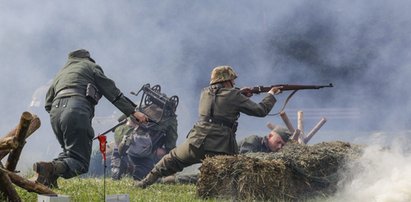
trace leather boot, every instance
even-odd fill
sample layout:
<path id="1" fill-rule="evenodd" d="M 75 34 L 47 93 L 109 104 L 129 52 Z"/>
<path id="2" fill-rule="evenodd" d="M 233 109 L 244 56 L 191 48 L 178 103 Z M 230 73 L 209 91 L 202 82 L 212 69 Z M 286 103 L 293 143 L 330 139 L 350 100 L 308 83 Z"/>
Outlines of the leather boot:
<path id="1" fill-rule="evenodd" d="M 62 162 L 37 162 L 33 164 L 33 169 L 37 174 L 37 179 L 34 181 L 49 187 L 50 188 L 58 188 L 58 186 L 57 181 L 58 177 L 64 173 L 66 169 L 65 164 Z"/>
<path id="2" fill-rule="evenodd" d="M 139 181 L 138 180 L 135 184 L 136 187 L 144 189 L 149 186 L 156 182 L 160 177 L 160 175 L 158 173 L 150 172 L 143 180 Z"/>
<path id="3" fill-rule="evenodd" d="M 61 161 L 53 161 L 52 163 L 54 168 L 54 172 L 52 176 L 49 177 L 50 186 L 49 187 L 55 188 L 59 188 L 57 183 L 57 179 L 65 173 L 67 168 L 65 163 Z"/>

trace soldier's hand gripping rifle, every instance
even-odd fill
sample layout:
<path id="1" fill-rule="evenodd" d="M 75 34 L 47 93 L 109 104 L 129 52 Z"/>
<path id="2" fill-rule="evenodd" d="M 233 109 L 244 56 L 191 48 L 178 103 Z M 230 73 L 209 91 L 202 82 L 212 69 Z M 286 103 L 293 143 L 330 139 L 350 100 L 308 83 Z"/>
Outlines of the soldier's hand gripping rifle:
<path id="1" fill-rule="evenodd" d="M 263 92 L 268 92 L 272 89 L 270 88 L 276 87 L 280 88 L 280 92 L 287 91 L 293 91 L 287 98 L 283 106 L 279 112 L 279 113 L 269 115 L 276 115 L 283 111 L 283 110 L 290 99 L 298 90 L 303 90 L 318 89 L 330 87 L 334 87 L 333 86 L 332 82 L 327 85 L 304 85 L 284 84 L 279 84 L 268 86 L 257 86 L 249 88 L 245 88 L 241 89 L 241 93 L 247 96 L 251 96 L 253 94 L 259 94 Z"/>

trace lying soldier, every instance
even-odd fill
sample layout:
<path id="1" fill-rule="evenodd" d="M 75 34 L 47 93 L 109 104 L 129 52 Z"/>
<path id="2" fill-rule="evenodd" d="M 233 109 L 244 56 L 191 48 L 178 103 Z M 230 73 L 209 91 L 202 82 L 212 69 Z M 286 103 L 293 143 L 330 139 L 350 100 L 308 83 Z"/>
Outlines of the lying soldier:
<path id="1" fill-rule="evenodd" d="M 288 129 L 281 127 L 276 126 L 273 130 L 271 130 L 269 134 L 265 136 L 252 135 L 245 138 L 238 143 L 239 151 L 240 154 L 251 152 L 263 152 L 267 153 L 272 152 L 278 152 L 289 140 L 292 134 Z M 198 174 L 189 174 L 189 175 L 181 173 L 177 173 L 176 175 L 167 176 L 160 181 L 168 184 L 178 183 L 185 184 L 196 183 L 198 179 Z"/>

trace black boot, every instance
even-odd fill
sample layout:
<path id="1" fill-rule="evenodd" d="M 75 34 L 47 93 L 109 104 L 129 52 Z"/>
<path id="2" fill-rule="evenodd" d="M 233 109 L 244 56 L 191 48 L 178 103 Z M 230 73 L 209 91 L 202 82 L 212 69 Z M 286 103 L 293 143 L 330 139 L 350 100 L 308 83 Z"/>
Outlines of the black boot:
<path id="1" fill-rule="evenodd" d="M 58 188 L 57 180 L 59 176 L 61 176 L 66 171 L 66 167 L 64 162 L 60 162 L 57 161 L 53 162 L 37 162 L 33 164 L 33 169 L 37 174 L 37 179 L 35 179 L 35 182 L 40 183 L 51 188 Z"/>

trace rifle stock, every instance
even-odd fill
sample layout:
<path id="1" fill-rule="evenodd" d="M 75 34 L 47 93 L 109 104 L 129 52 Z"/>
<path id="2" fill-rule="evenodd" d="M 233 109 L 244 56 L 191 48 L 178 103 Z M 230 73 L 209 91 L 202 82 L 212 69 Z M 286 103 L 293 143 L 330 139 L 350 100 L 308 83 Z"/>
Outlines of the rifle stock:
<path id="1" fill-rule="evenodd" d="M 249 93 L 258 94 L 263 92 L 267 92 L 271 90 L 271 88 L 276 87 L 282 88 L 281 89 L 281 91 L 301 90 L 317 89 L 329 87 L 333 87 L 333 85 L 334 84 L 330 83 L 327 85 L 303 85 L 285 84 L 279 84 L 268 86 L 256 86 L 251 88 L 245 89 L 242 90 L 242 93 L 245 94 Z"/>

